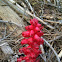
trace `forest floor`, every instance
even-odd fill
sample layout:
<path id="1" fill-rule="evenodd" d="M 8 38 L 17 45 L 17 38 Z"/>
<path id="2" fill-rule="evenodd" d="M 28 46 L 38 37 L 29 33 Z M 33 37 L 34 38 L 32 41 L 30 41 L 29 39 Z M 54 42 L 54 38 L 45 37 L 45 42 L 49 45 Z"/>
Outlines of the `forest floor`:
<path id="1" fill-rule="evenodd" d="M 59 9 L 57 8 L 56 7 L 51 5 L 45 4 L 42 2 L 39 1 L 41 0 L 29 0 L 30 5 L 31 3 L 32 8 L 23 0 L 15 0 L 15 3 L 11 2 L 11 0 L 0 0 L 0 62 L 8 62 L 6 61 L 11 62 L 13 61 L 14 62 L 17 60 L 13 58 L 17 55 L 18 56 L 22 55 L 19 53 L 19 48 L 22 48 L 23 47 L 20 43 L 23 38 L 21 34 L 24 30 L 25 32 L 25 28 L 24 27 L 28 25 L 30 25 L 29 20 L 35 18 L 37 18 L 38 19 L 40 24 L 45 27 L 41 30 L 44 32 L 44 35 L 42 36 L 45 42 L 44 46 L 43 47 L 45 53 L 41 56 L 41 62 L 45 62 L 44 60 L 46 60 L 46 62 L 55 62 L 59 62 L 59 58 L 62 62 L 62 15 L 61 11 L 57 10 Z M 8 51 L 7 46 L 5 46 L 7 43 L 9 49 Z M 5 50 L 4 46 L 5 47 L 7 48 Z M 44 57 L 45 55 L 46 59 Z"/>

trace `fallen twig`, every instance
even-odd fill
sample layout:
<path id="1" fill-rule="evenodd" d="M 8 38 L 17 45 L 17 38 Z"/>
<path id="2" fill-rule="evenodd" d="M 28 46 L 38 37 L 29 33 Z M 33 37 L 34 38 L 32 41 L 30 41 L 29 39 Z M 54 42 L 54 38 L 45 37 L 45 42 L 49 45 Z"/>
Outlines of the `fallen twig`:
<path id="1" fill-rule="evenodd" d="M 62 49 L 58 55 L 59 58 L 61 58 L 62 56 Z"/>
<path id="2" fill-rule="evenodd" d="M 32 12 L 34 12 L 32 7 L 28 0 L 24 0 L 30 8 Z"/>
<path id="3" fill-rule="evenodd" d="M 44 21 L 52 23 L 62 24 L 62 22 L 58 21 L 58 22 L 50 20 L 44 20 Z"/>

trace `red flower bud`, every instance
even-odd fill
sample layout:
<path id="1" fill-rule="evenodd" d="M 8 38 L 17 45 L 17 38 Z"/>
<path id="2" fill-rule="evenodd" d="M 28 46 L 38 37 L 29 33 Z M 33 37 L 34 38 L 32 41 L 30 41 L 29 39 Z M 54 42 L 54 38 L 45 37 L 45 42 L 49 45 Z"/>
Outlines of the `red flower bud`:
<path id="1" fill-rule="evenodd" d="M 28 39 L 28 43 L 29 45 L 33 44 L 33 39 L 31 38 Z"/>
<path id="2" fill-rule="evenodd" d="M 28 61 L 27 59 L 26 62 L 35 62 L 35 59 L 31 59 L 31 57 Z"/>
<path id="3" fill-rule="evenodd" d="M 36 32 L 39 32 L 40 31 L 39 27 L 37 27 L 33 30 Z"/>
<path id="4" fill-rule="evenodd" d="M 33 30 L 30 31 L 30 36 L 33 36 L 35 34 Z"/>
<path id="5" fill-rule="evenodd" d="M 26 32 L 22 32 L 22 36 L 27 37 L 31 36 L 30 35 L 30 32 L 28 31 L 24 31 Z"/>
<path id="6" fill-rule="evenodd" d="M 31 49 L 31 46 L 27 46 L 27 48 Z"/>
<path id="7" fill-rule="evenodd" d="M 23 53 L 26 55 L 31 53 L 31 49 L 27 47 L 26 47 L 24 48 L 23 49 Z"/>
<path id="8" fill-rule="evenodd" d="M 23 39 L 21 42 L 22 46 L 23 44 L 27 44 L 28 42 L 28 40 L 27 39 Z"/>
<path id="9" fill-rule="evenodd" d="M 17 62 L 21 62 L 22 60 L 22 58 L 17 58 Z"/>
<path id="10" fill-rule="evenodd" d="M 40 37 L 36 34 L 34 36 L 34 41 L 39 41 Z"/>
<path id="11" fill-rule="evenodd" d="M 35 28 L 34 27 L 33 25 L 29 25 L 29 29 L 31 30 Z"/>
<path id="12" fill-rule="evenodd" d="M 36 58 L 36 57 L 35 53 L 32 53 L 30 54 L 31 58 Z"/>
<path id="13" fill-rule="evenodd" d="M 44 34 L 41 30 L 40 32 L 35 33 L 40 37 Z"/>
<path id="14" fill-rule="evenodd" d="M 22 48 L 21 49 L 20 47 L 19 52 L 22 53 Z"/>
<path id="15" fill-rule="evenodd" d="M 29 60 L 29 56 L 25 56 L 24 58 L 25 60 Z"/>
<path id="16" fill-rule="evenodd" d="M 30 49 L 26 49 L 26 53 L 30 53 L 31 52 Z"/>
<path id="17" fill-rule="evenodd" d="M 41 31 L 44 27 L 42 27 L 44 26 L 40 27 Z"/>
<path id="18" fill-rule="evenodd" d="M 25 28 L 26 30 L 30 30 L 34 29 L 34 26 L 32 25 L 27 26 Z"/>
<path id="19" fill-rule="evenodd" d="M 36 26 L 38 22 L 39 21 L 35 18 L 31 20 L 30 19 L 30 24 Z"/>
<path id="20" fill-rule="evenodd" d="M 25 29 L 28 30 L 29 30 L 29 26 L 26 26 Z"/>
<path id="21" fill-rule="evenodd" d="M 31 59 L 30 62 L 35 62 L 35 60 Z"/>
<path id="22" fill-rule="evenodd" d="M 41 23 L 40 25 L 38 22 L 37 27 L 41 27 Z"/>
<path id="23" fill-rule="evenodd" d="M 32 42 L 34 43 L 30 46 L 33 48 L 38 49 L 39 45 L 38 46 L 37 42 Z"/>
<path id="24" fill-rule="evenodd" d="M 40 44 L 42 44 L 43 46 L 44 42 L 44 41 L 41 37 L 40 40 Z"/>
<path id="25" fill-rule="evenodd" d="M 36 62 L 40 62 L 39 58 Z"/>

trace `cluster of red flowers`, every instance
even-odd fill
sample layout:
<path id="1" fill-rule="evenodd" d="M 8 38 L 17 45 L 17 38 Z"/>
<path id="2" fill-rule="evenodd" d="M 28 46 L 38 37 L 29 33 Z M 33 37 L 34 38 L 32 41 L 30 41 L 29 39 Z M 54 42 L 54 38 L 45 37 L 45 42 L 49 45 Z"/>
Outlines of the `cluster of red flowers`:
<path id="1" fill-rule="evenodd" d="M 21 57 L 17 59 L 17 62 L 22 62 L 20 61 L 25 60 L 25 62 L 39 62 L 39 58 L 37 61 L 36 59 L 39 55 L 40 54 L 42 53 L 40 49 L 39 50 L 39 45 L 42 44 L 42 46 L 44 42 L 42 38 L 41 37 L 43 34 L 44 33 L 40 30 L 44 27 L 41 27 L 41 24 L 39 24 L 37 19 L 35 18 L 31 20 L 30 19 L 30 23 L 31 25 L 25 27 L 25 29 L 28 31 L 22 32 L 22 36 L 25 37 L 21 42 L 22 45 L 27 44 L 29 45 L 26 47 L 20 48 L 19 51 L 20 53 L 24 53 L 25 54 L 24 58 L 22 55 Z M 28 39 L 27 40 L 27 38 L 28 38 Z"/>

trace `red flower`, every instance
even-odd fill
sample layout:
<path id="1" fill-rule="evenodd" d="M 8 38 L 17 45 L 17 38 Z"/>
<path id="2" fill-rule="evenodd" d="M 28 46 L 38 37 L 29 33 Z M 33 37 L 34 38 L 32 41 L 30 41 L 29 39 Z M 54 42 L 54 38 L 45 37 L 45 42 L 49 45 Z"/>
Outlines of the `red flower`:
<path id="1" fill-rule="evenodd" d="M 25 29 L 28 30 L 30 30 L 28 25 L 27 27 L 26 25 Z"/>
<path id="2" fill-rule="evenodd" d="M 23 57 L 19 57 L 21 58 L 17 58 L 17 62 L 21 62 L 23 59 Z"/>
<path id="3" fill-rule="evenodd" d="M 41 26 L 42 25 L 38 23 L 37 26 L 38 27 L 40 28 Z"/>
<path id="4" fill-rule="evenodd" d="M 39 59 L 35 62 L 40 62 L 40 59 Z"/>
<path id="5" fill-rule="evenodd" d="M 40 31 L 39 27 L 37 27 L 34 29 L 35 33 Z"/>
<path id="6" fill-rule="evenodd" d="M 38 43 L 39 41 L 38 45 L 39 43 L 39 45 L 44 43 L 44 40 L 40 38 L 39 39 Z"/>
<path id="7" fill-rule="evenodd" d="M 21 49 L 20 47 L 19 52 L 22 53 L 22 48 Z"/>
<path id="8" fill-rule="evenodd" d="M 29 25 L 29 29 L 32 30 L 36 27 L 32 25 Z"/>
<path id="9" fill-rule="evenodd" d="M 27 48 L 31 49 L 31 46 L 27 46 Z"/>
<path id="10" fill-rule="evenodd" d="M 30 32 L 28 31 L 24 31 L 26 32 L 22 32 L 22 36 L 27 37 L 31 36 L 30 35 Z"/>
<path id="11" fill-rule="evenodd" d="M 30 24 L 36 26 L 38 24 L 38 20 L 35 18 L 31 20 L 30 19 Z"/>
<path id="12" fill-rule="evenodd" d="M 41 30 L 40 32 L 35 33 L 40 37 L 44 34 Z"/>
<path id="13" fill-rule="evenodd" d="M 41 31 L 44 27 L 42 27 L 44 26 L 40 27 Z"/>
<path id="14" fill-rule="evenodd" d="M 25 62 L 37 62 L 41 61 L 39 59 L 36 61 L 36 59 L 39 55 L 40 54 L 42 53 L 40 49 L 39 50 L 39 45 L 42 44 L 43 46 L 44 41 L 41 37 L 44 33 L 40 30 L 44 28 L 40 26 L 42 25 L 40 24 L 39 24 L 37 19 L 33 18 L 35 19 L 30 20 L 30 23 L 31 25 L 25 27 L 26 31 L 27 30 L 29 31 L 22 32 L 22 36 L 26 37 L 30 37 L 27 39 L 23 39 L 21 42 L 22 45 L 27 44 L 29 45 L 26 47 L 24 47 L 20 49 L 19 50 L 20 53 L 24 53 L 25 55 L 25 57 L 21 57 L 18 59 L 17 60 L 18 62 L 22 62 L 20 61 L 25 60 Z"/>
<path id="15" fill-rule="evenodd" d="M 26 62 L 35 62 L 35 59 L 28 59 L 30 60 L 26 60 Z"/>
<path id="16" fill-rule="evenodd" d="M 36 42 L 39 41 L 40 38 L 36 33 L 33 38 L 35 42 L 36 40 Z"/>
<path id="17" fill-rule="evenodd" d="M 37 48 L 36 49 L 40 46 L 36 43 L 38 42 L 32 42 L 34 43 L 30 46 L 33 48 Z"/>
<path id="18" fill-rule="evenodd" d="M 36 57 L 35 53 L 31 52 L 30 56 L 32 57 L 30 58 L 36 58 Z"/>
<path id="19" fill-rule="evenodd" d="M 34 28 L 34 26 L 32 25 L 28 25 L 30 26 L 26 26 L 25 29 L 28 30 L 33 30 Z"/>
<path id="20" fill-rule="evenodd" d="M 29 38 L 28 41 L 29 46 L 30 45 L 33 44 L 33 38 Z"/>
<path id="21" fill-rule="evenodd" d="M 30 31 L 30 36 L 33 36 L 35 34 L 33 30 Z"/>
<path id="22" fill-rule="evenodd" d="M 22 58 L 17 58 L 17 62 L 21 62 L 22 60 Z"/>
<path id="23" fill-rule="evenodd" d="M 24 59 L 24 60 L 28 61 L 26 60 L 29 60 L 29 56 L 25 56 Z"/>
<path id="24" fill-rule="evenodd" d="M 23 39 L 21 42 L 22 46 L 24 44 L 26 44 L 28 43 L 28 39 Z"/>

